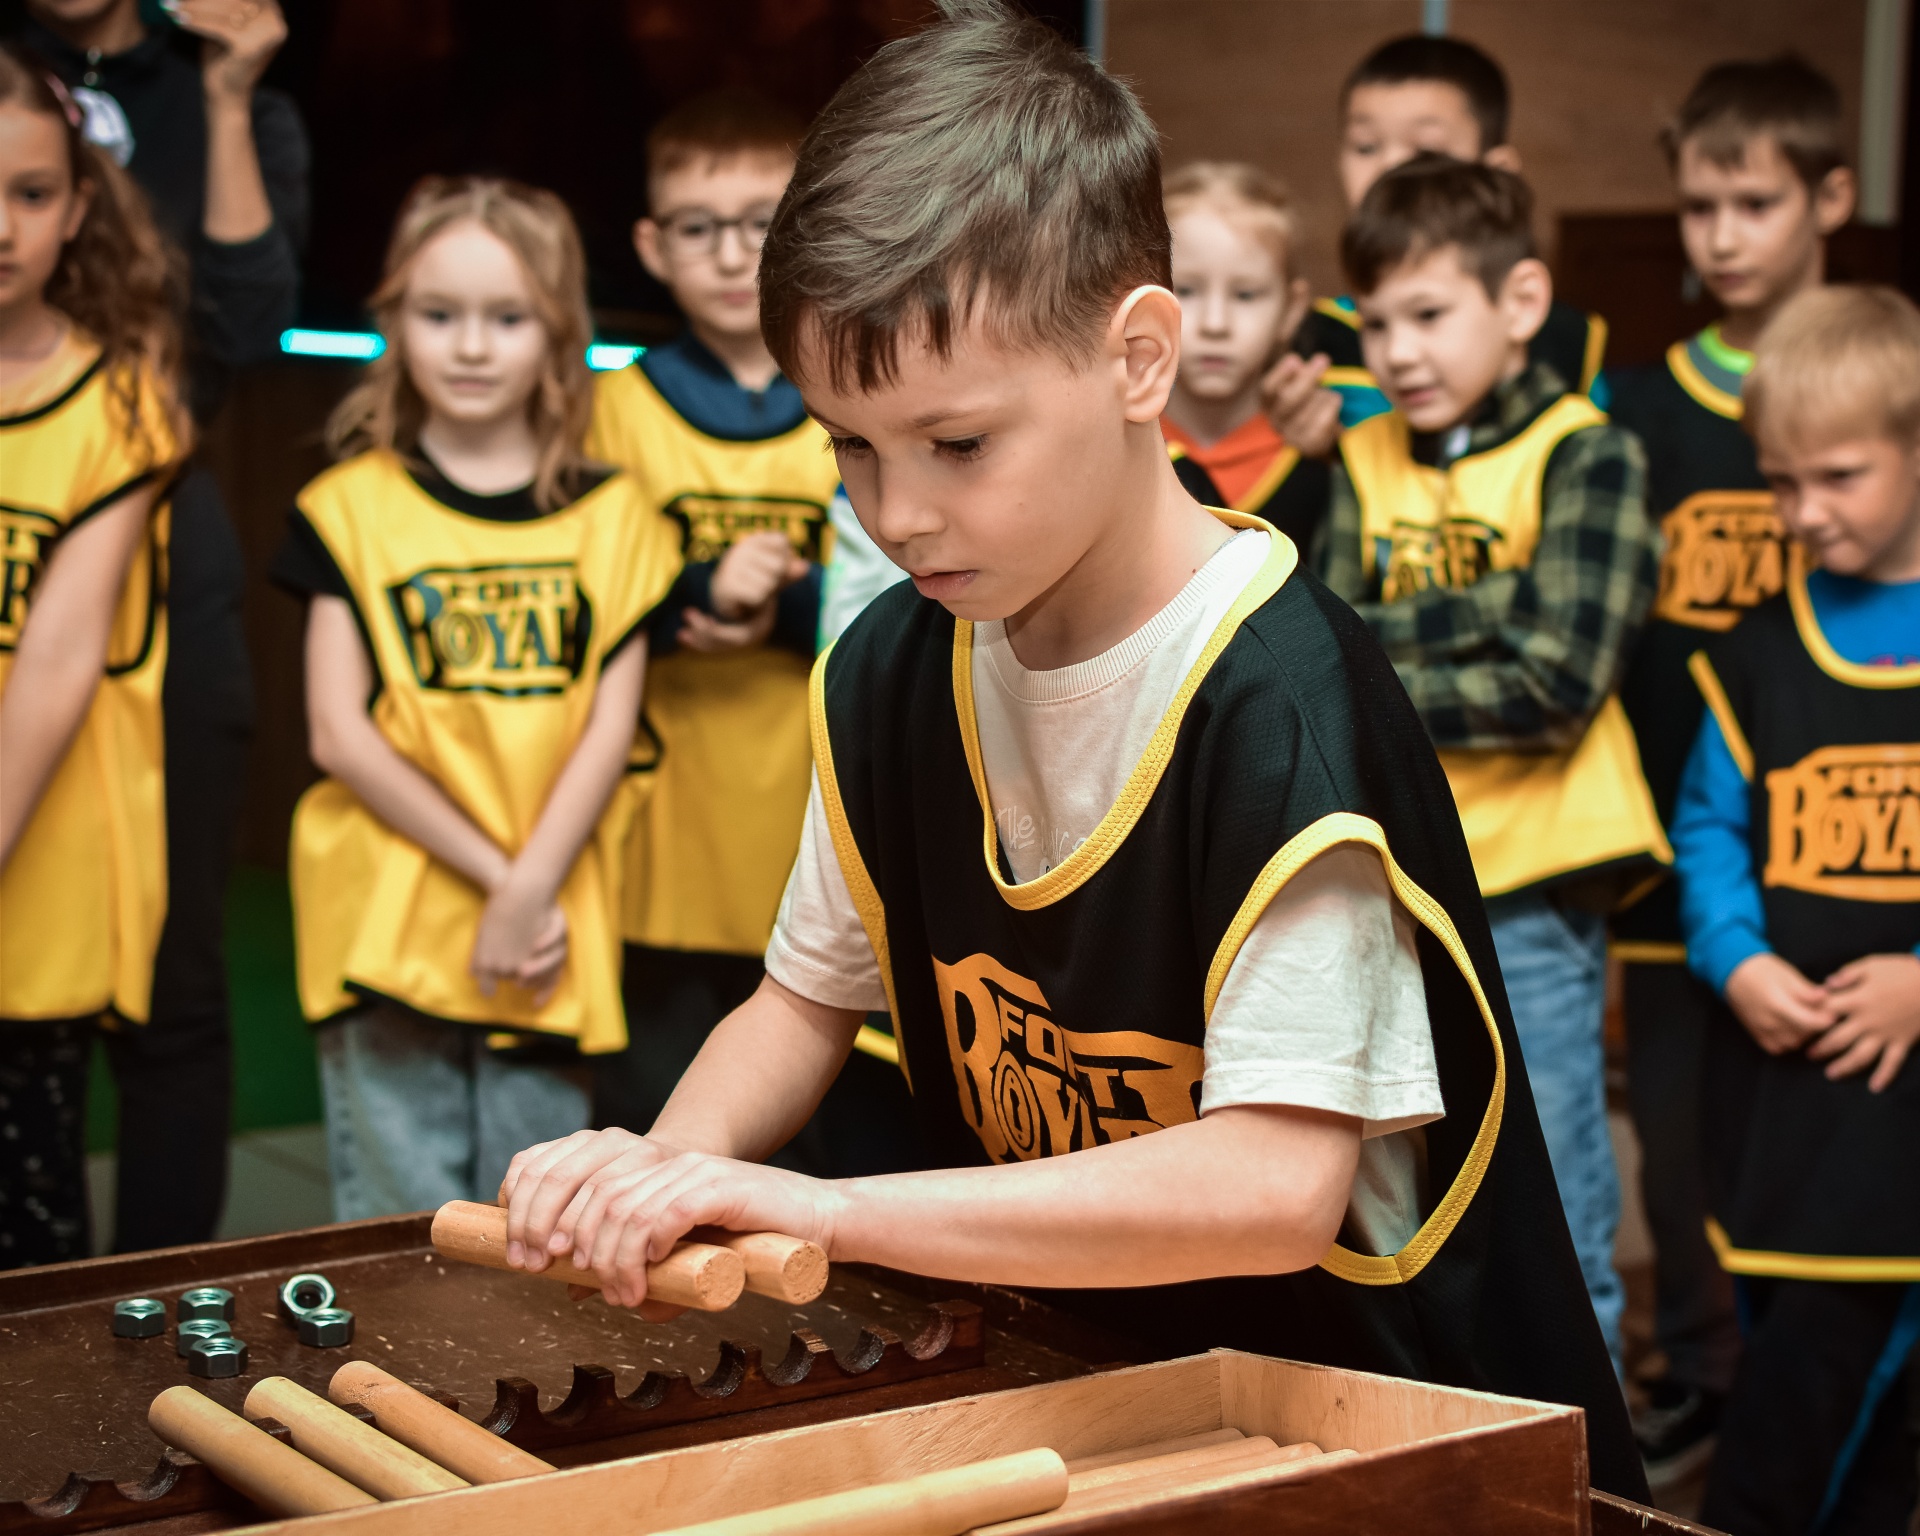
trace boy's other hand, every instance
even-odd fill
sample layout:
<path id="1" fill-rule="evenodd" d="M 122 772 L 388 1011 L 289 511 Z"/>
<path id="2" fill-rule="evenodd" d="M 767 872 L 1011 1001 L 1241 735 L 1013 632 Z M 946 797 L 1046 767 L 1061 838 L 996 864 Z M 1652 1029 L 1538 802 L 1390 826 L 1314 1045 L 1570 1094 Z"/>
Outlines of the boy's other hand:
<path id="1" fill-rule="evenodd" d="M 1765 1051 L 1776 1056 L 1799 1048 L 1834 1024 L 1837 1015 L 1826 988 L 1807 979 L 1795 966 L 1769 951 L 1751 956 L 1734 969 L 1725 986 L 1725 998 L 1744 1026 Z"/>
<path id="2" fill-rule="evenodd" d="M 551 894 L 536 890 L 511 873 L 489 896 L 482 913 L 469 966 L 483 995 L 491 997 L 499 981 L 515 981 L 535 992 L 537 1003 L 543 1003 L 556 986 L 567 955 L 568 936 L 566 919 Z"/>
<path id="3" fill-rule="evenodd" d="M 714 654 L 751 649 L 764 644 L 771 633 L 777 616 L 777 595 L 738 621 L 721 620 L 694 608 L 683 609 L 681 626 L 677 634 L 677 642 L 684 649 L 707 654 Z"/>
<path id="4" fill-rule="evenodd" d="M 1331 361 L 1324 353 L 1305 359 L 1288 352 L 1263 378 L 1260 385 L 1263 408 L 1275 430 L 1304 456 L 1323 459 L 1331 453 L 1339 436 L 1340 398 L 1336 392 L 1320 385 Z"/>
<path id="5" fill-rule="evenodd" d="M 1860 1072 L 1877 1061 L 1868 1085 L 1871 1092 L 1881 1092 L 1895 1079 L 1920 1035 L 1920 957 L 1908 953 L 1869 955 L 1842 968 L 1827 979 L 1825 990 L 1839 1021 L 1808 1049 L 1810 1057 L 1828 1061 L 1826 1076 L 1834 1080 Z"/>
<path id="6" fill-rule="evenodd" d="M 785 587 L 807 575 L 808 562 L 796 553 L 785 535 L 770 529 L 745 536 L 728 548 L 717 563 L 712 579 L 711 593 L 714 616 L 724 621 L 739 621 L 767 604 Z"/>

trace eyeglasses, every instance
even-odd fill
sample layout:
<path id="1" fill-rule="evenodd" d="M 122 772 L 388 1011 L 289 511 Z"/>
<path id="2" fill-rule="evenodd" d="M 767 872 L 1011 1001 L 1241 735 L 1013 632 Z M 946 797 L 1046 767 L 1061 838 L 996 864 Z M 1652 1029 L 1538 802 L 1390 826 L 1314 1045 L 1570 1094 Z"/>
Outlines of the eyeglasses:
<path id="1" fill-rule="evenodd" d="M 758 253 L 763 246 L 775 212 L 774 204 L 764 204 L 749 209 L 739 217 L 723 218 L 709 209 L 695 208 L 676 210 L 658 220 L 665 247 L 671 256 L 682 258 L 707 257 L 718 252 L 725 230 L 736 230 L 742 248 L 748 253 Z"/>

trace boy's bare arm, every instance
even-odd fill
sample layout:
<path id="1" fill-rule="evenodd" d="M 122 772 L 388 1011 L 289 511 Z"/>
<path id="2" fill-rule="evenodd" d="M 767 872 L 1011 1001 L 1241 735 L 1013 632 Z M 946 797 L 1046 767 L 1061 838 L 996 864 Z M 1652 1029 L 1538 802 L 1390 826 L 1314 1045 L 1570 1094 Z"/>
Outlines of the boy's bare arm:
<path id="1" fill-rule="evenodd" d="M 1347 1205 L 1360 1147 L 1359 1121 L 1343 1116 L 1284 1108 L 1234 1108 L 1145 1137 L 1030 1163 L 825 1182 L 735 1159 L 764 1156 L 803 1124 L 845 1058 L 861 1015 L 808 1003 L 771 980 L 716 1030 L 648 1139 L 620 1132 L 587 1133 L 520 1154 L 502 1188 L 509 1205 L 509 1256 L 538 1269 L 554 1252 L 570 1252 L 606 1279 L 609 1299 L 632 1306 L 644 1297 L 644 1266 L 696 1224 L 787 1231 L 819 1241 L 836 1259 L 875 1262 L 947 1278 L 1045 1286 L 1146 1285 L 1219 1275 L 1287 1272 L 1317 1263 L 1333 1240 Z"/>

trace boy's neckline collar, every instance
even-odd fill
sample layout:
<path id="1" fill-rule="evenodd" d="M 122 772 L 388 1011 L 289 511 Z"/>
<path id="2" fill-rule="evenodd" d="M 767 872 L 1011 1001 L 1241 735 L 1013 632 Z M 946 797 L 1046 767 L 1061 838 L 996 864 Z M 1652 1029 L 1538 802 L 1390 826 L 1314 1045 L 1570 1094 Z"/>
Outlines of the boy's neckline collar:
<path id="1" fill-rule="evenodd" d="M 1743 380 L 1752 367 L 1754 359 L 1753 352 L 1733 347 L 1724 341 L 1719 321 L 1704 327 L 1691 341 L 1699 356 L 1699 361 L 1737 380 Z M 1737 384 L 1733 392 L 1738 392 Z"/>
<path id="2" fill-rule="evenodd" d="M 1466 455 L 1488 452 L 1519 435 L 1546 409 L 1570 391 L 1552 366 L 1535 360 L 1510 379 L 1500 381 L 1462 422 L 1440 432 L 1410 434 L 1410 445 L 1416 462 L 1443 469 Z"/>

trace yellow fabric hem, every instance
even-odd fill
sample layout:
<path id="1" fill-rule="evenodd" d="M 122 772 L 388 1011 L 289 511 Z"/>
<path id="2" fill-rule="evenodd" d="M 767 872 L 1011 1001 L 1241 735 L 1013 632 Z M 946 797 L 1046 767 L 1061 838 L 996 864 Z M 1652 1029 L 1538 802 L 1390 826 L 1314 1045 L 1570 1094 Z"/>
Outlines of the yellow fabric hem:
<path id="1" fill-rule="evenodd" d="M 1352 329 L 1358 329 L 1359 321 L 1356 313 L 1347 309 L 1331 298 L 1321 298 L 1314 301 L 1312 307 L 1316 312 L 1341 323 Z"/>
<path id="2" fill-rule="evenodd" d="M 1234 510 L 1247 514 L 1255 514 L 1275 494 L 1297 465 L 1300 457 L 1299 450 L 1289 446 L 1282 449 L 1252 487 L 1234 503 Z"/>
<path id="3" fill-rule="evenodd" d="M 1589 313 L 1587 317 L 1588 327 L 1582 365 L 1582 374 L 1578 388 L 1580 393 L 1589 394 L 1602 368 L 1609 332 L 1608 325 L 1604 317 L 1596 313 Z"/>
<path id="4" fill-rule="evenodd" d="M 1320 819 L 1291 839 L 1266 865 L 1227 930 L 1208 970 L 1203 1007 L 1208 1018 L 1236 955 L 1271 900 L 1311 859 L 1338 843 L 1362 843 L 1378 853 L 1398 901 L 1441 942 L 1468 983 L 1489 1034 L 1495 1061 L 1494 1085 L 1470 1152 L 1443 1199 L 1404 1248 L 1390 1256 L 1362 1255 L 1335 1243 L 1319 1265 L 1340 1279 L 1363 1285 L 1392 1285 L 1411 1280 L 1431 1260 L 1463 1216 L 1483 1180 L 1496 1143 L 1503 1115 L 1506 1076 L 1503 1047 L 1489 1002 L 1451 918 L 1441 906 L 1402 871 L 1388 847 L 1383 829 L 1371 819 L 1347 812 L 1336 812 Z"/>
<path id="5" fill-rule="evenodd" d="M 1059 865 L 1033 881 L 1010 885 L 1000 875 L 996 827 L 987 785 L 975 711 L 971 671 L 972 623 L 956 620 L 952 665 L 952 686 L 966 758 L 982 814 L 984 858 L 989 875 L 1006 903 L 1019 910 L 1034 910 L 1064 898 L 1096 873 L 1121 845 L 1143 813 L 1171 756 L 1187 708 L 1212 666 L 1247 617 L 1283 586 L 1298 564 L 1298 550 L 1288 538 L 1258 517 L 1225 509 L 1207 509 L 1233 528 L 1256 528 L 1268 533 L 1272 541 L 1266 560 L 1223 617 L 1182 684 L 1119 795 L 1087 840 Z"/>
<path id="6" fill-rule="evenodd" d="M 809 706 L 815 765 L 821 787 L 823 804 L 837 856 L 851 896 L 878 963 L 889 1012 L 898 1030 L 899 1015 L 890 961 L 884 905 L 861 856 L 850 827 L 836 777 L 826 712 L 825 673 L 832 648 L 830 644 L 814 664 L 809 687 Z M 906 1062 L 896 1043 L 893 1060 L 912 1085 Z M 880 1033 L 864 1025 L 860 1036 Z M 868 1054 L 881 1054 L 867 1046 Z"/>
<path id="7" fill-rule="evenodd" d="M 1794 1279 L 1871 1283 L 1903 1283 L 1920 1281 L 1920 1257 L 1833 1256 L 1740 1249 L 1734 1246 L 1728 1235 L 1715 1219 L 1708 1217 L 1705 1223 L 1707 1237 L 1722 1268 L 1732 1274 Z"/>
<path id="8" fill-rule="evenodd" d="M 903 1057 L 897 1037 L 882 1031 L 869 1024 L 862 1024 L 854 1040 L 854 1049 L 905 1071 Z"/>
<path id="9" fill-rule="evenodd" d="M 1665 941 L 1629 941 L 1610 942 L 1608 949 L 1610 957 L 1629 964 L 1684 964 L 1688 958 L 1685 943 Z"/>
<path id="10" fill-rule="evenodd" d="M 1793 550 L 1787 587 L 1791 611 L 1801 640 L 1820 669 L 1845 685 L 1880 690 L 1920 687 L 1920 664 L 1893 666 L 1868 666 L 1849 661 L 1838 653 L 1821 630 L 1807 588 L 1807 569 L 1804 555 L 1797 544 Z"/>
<path id="11" fill-rule="evenodd" d="M 1688 354 L 1685 341 L 1673 343 L 1667 353 L 1667 362 L 1676 381 L 1686 393 L 1707 409 L 1727 419 L 1739 421 L 1744 413 L 1740 398 L 1714 385 L 1701 373 Z"/>
<path id="12" fill-rule="evenodd" d="M 1331 366 L 1325 371 L 1320 382 L 1324 388 L 1379 388 L 1378 382 L 1370 370 L 1363 367 Z"/>
<path id="13" fill-rule="evenodd" d="M 1695 651 L 1689 657 L 1688 668 L 1710 711 L 1719 725 L 1728 750 L 1744 779 L 1751 784 L 1755 773 L 1754 757 L 1720 681 L 1704 651 Z"/>

